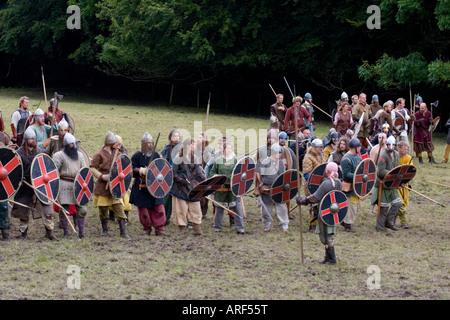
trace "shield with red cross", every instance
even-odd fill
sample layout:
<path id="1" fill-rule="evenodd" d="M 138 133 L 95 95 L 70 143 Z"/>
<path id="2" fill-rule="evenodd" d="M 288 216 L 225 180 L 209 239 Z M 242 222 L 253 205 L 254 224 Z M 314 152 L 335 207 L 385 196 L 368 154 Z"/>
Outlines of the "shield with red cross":
<path id="1" fill-rule="evenodd" d="M 403 185 L 408 183 L 409 181 L 413 179 L 416 174 L 417 169 L 414 165 L 404 164 L 405 165 L 400 165 L 390 170 L 385 176 L 383 180 L 383 184 L 385 188 L 389 189 L 393 189 L 398 188 Z"/>
<path id="2" fill-rule="evenodd" d="M 23 174 L 23 166 L 20 157 L 14 150 L 7 147 L 0 147 L 0 201 L 4 201 L 12 197 L 18 190 L 20 186 L 22 180 Z"/>
<path id="3" fill-rule="evenodd" d="M 327 164 L 328 163 L 324 163 L 319 165 L 315 168 L 313 170 L 310 174 L 307 181 L 307 187 L 310 193 L 311 194 L 315 194 L 314 193 L 319 187 L 323 179 L 327 177 L 325 175 L 325 171 Z M 342 182 L 343 177 L 343 173 L 341 168 L 339 166 L 338 170 L 339 178 Z"/>
<path id="4" fill-rule="evenodd" d="M 82 167 L 79 171 L 76 176 L 74 182 L 74 194 L 76 201 L 79 206 L 83 206 L 87 204 L 90 200 L 92 198 L 94 186 L 94 179 L 91 171 L 86 167 Z"/>
<path id="5" fill-rule="evenodd" d="M 371 191 L 375 184 L 377 176 L 376 175 L 376 165 L 371 159 L 367 158 L 362 161 L 358 164 L 354 173 L 353 184 L 356 195 L 360 197 L 364 197 Z"/>
<path id="6" fill-rule="evenodd" d="M 158 198 L 162 198 L 166 196 L 172 188 L 173 182 L 173 172 L 171 167 L 168 161 L 162 158 L 159 158 L 152 161 L 148 168 L 146 176 L 146 185 L 149 192 L 153 197 Z"/>
<path id="7" fill-rule="evenodd" d="M 225 183 L 227 179 L 227 176 L 223 175 L 216 175 L 203 181 L 192 188 L 188 195 L 188 198 L 192 200 L 199 200 L 203 197 L 205 197 L 221 188 Z"/>
<path id="8" fill-rule="evenodd" d="M 346 195 L 342 192 L 337 190 L 333 190 L 326 194 L 322 199 L 319 206 L 319 215 L 322 220 L 326 225 L 331 226 L 335 226 L 341 223 L 344 219 L 347 213 L 348 207 L 348 202 Z"/>
<path id="9" fill-rule="evenodd" d="M 292 169 L 286 171 L 278 176 L 274 181 L 270 190 L 271 198 L 274 202 L 279 204 L 288 202 L 297 195 L 299 183 L 301 183 L 301 175 L 300 177 L 300 181 L 297 180 L 297 170 Z"/>
<path id="10" fill-rule="evenodd" d="M 253 158 L 246 156 L 238 161 L 233 170 L 231 178 L 231 190 L 235 196 L 241 196 L 247 193 L 253 183 L 255 175 L 255 163 Z"/>
<path id="11" fill-rule="evenodd" d="M 42 203 L 47 204 L 53 203 L 51 200 L 56 201 L 59 191 L 59 173 L 55 164 L 51 158 L 47 154 L 41 153 L 36 156 L 33 160 L 31 166 L 31 181 L 34 188 L 40 191 L 40 192 L 35 190 L 35 194 Z M 46 195 L 45 196 L 40 193 L 41 192 Z"/>
<path id="12" fill-rule="evenodd" d="M 111 167 L 110 172 L 109 184 L 112 196 L 117 199 L 124 197 L 131 183 L 132 179 L 132 167 L 130 158 L 126 155 L 122 154 L 122 155 L 118 156 Z"/>

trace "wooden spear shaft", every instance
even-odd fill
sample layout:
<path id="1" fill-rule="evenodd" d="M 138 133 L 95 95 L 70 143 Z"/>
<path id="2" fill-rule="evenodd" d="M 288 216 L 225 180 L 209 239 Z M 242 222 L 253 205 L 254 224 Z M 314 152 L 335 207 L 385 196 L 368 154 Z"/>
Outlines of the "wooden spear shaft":
<path id="1" fill-rule="evenodd" d="M 237 216 L 241 219 L 243 218 L 241 217 L 236 213 L 228 208 L 222 205 L 216 201 L 211 199 L 212 198 L 206 197 L 206 199 L 210 201 L 216 205 L 231 213 L 236 216 Z"/>
<path id="2" fill-rule="evenodd" d="M 47 102 L 46 89 L 44 76 L 43 67 L 41 66 L 42 79 L 43 83 L 43 88 L 45 101 L 46 107 L 46 109 L 48 105 Z"/>
<path id="3" fill-rule="evenodd" d="M 444 207 L 446 206 L 438 202 L 437 201 L 430 198 L 417 191 L 406 186 L 405 187 L 405 188 L 425 198 L 443 207 Z"/>
<path id="4" fill-rule="evenodd" d="M 441 186 L 445 187 L 450 188 L 450 186 L 446 185 L 433 182 L 429 181 L 425 181 L 425 182 L 433 184 L 440 186 Z"/>
<path id="5" fill-rule="evenodd" d="M 46 198 L 51 202 L 57 206 L 61 209 L 64 215 L 72 229 L 77 236 L 78 237 L 79 237 L 78 234 L 75 229 L 67 215 L 68 213 L 61 205 L 36 188 L 26 181 L 24 180 L 22 181 L 28 186 L 33 189 Z M 41 200 L 36 200 L 39 201 Z"/>
<path id="6" fill-rule="evenodd" d="M 295 126 L 296 146 L 296 159 L 297 179 L 298 191 L 298 195 L 300 195 L 301 183 L 301 179 L 299 169 L 299 150 L 298 131 L 297 116 L 298 106 L 296 106 L 295 109 L 295 117 L 294 122 Z M 298 206 L 299 215 L 300 223 L 300 241 L 301 257 L 302 265 L 304 262 L 303 241 L 302 217 L 301 206 Z"/>
<path id="7" fill-rule="evenodd" d="M 324 113 L 328 116 L 333 120 L 334 120 L 331 115 L 326 112 L 320 108 L 316 105 L 311 102 L 311 106 L 312 105 Z"/>

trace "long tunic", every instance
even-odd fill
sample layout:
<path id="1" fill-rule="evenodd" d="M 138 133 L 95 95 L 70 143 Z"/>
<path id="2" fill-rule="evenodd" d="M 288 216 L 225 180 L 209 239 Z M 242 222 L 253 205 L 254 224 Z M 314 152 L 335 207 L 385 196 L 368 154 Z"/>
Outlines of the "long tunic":
<path id="1" fill-rule="evenodd" d="M 409 198 L 409 190 L 405 187 L 407 186 L 403 186 L 398 189 L 398 191 L 400 196 L 402 200 L 402 204 L 405 206 L 408 206 Z M 407 154 L 399 159 L 399 165 L 408 164 L 413 164 L 412 157 L 409 155 Z"/>
<path id="2" fill-rule="evenodd" d="M 349 192 L 345 192 L 348 198 L 350 196 L 354 196 L 357 194 L 354 192 L 353 183 L 354 173 L 358 164 L 362 161 L 362 159 L 360 155 L 353 155 L 349 153 L 346 153 L 342 158 L 340 165 L 343 173 L 343 180 L 351 184 L 351 189 Z"/>
<path id="3" fill-rule="evenodd" d="M 378 193 L 379 188 L 380 180 L 383 180 L 387 173 L 391 170 L 399 165 L 399 156 L 398 152 L 394 150 L 392 154 L 393 155 L 392 159 L 386 149 L 381 152 L 379 159 L 377 163 L 377 175 L 378 179 L 375 184 L 371 199 L 371 204 L 378 204 Z M 388 189 L 383 186 L 381 193 L 381 206 L 385 207 L 389 206 L 392 201 L 399 198 L 398 188 Z"/>
<path id="4" fill-rule="evenodd" d="M 414 135 L 413 139 L 415 152 L 420 152 L 424 150 L 416 150 L 416 144 L 420 144 L 425 145 L 425 150 L 426 151 L 433 151 L 435 147 L 432 147 L 432 141 L 431 132 L 429 132 L 429 127 L 433 121 L 431 113 L 428 109 L 423 113 L 419 111 L 415 112 L 414 131 Z M 430 150 L 426 149 L 427 145 L 429 145 Z"/>
<path id="5" fill-rule="evenodd" d="M 298 112 L 296 112 L 295 107 L 294 105 L 287 110 L 285 117 L 284 123 L 285 129 L 288 129 L 291 133 L 295 133 L 295 119 L 297 118 L 297 125 L 298 131 L 302 131 L 305 127 L 304 118 L 308 118 L 306 119 L 310 122 L 312 122 L 312 117 L 304 107 L 298 107 Z M 297 113 L 297 117 L 296 116 Z"/>
<path id="6" fill-rule="evenodd" d="M 78 160 L 72 160 L 63 150 L 56 152 L 53 156 L 53 160 L 55 164 L 58 169 L 60 176 L 60 187 L 58 197 L 59 201 L 61 205 L 75 205 L 77 204 L 74 193 L 74 180 L 77 174 L 81 168 L 86 167 L 86 164 L 83 156 L 78 150 Z"/>
<path id="7" fill-rule="evenodd" d="M 170 194 L 185 201 L 192 202 L 196 202 L 201 200 L 193 200 L 188 198 L 188 194 L 197 183 L 197 181 L 201 181 L 204 180 L 204 173 L 200 165 L 198 164 L 200 160 L 195 157 L 193 164 L 187 163 L 182 162 L 180 157 L 176 157 L 172 166 L 174 177 L 176 177 L 187 180 L 189 184 L 186 188 L 179 182 L 174 180 L 174 182 Z"/>
<path id="8" fill-rule="evenodd" d="M 146 185 L 145 179 L 143 180 L 139 177 L 139 173 L 134 170 L 144 167 L 148 167 L 151 155 L 146 155 L 140 151 L 135 152 L 131 159 L 133 171 L 134 181 L 133 183 L 129 202 L 134 205 L 138 207 L 145 208 L 153 208 L 158 205 L 162 205 L 164 202 L 164 198 L 156 198 L 152 196 L 146 187 L 140 189 L 140 185 Z M 153 159 L 157 159 L 162 157 L 156 152 Z"/>
<path id="9" fill-rule="evenodd" d="M 360 128 L 360 130 L 357 136 L 360 137 L 364 138 L 368 138 L 369 137 L 369 133 L 370 125 L 369 119 L 371 116 L 370 106 L 367 104 L 363 105 L 359 103 L 352 109 L 352 113 L 353 121 L 358 122 L 361 117 L 364 111 L 364 119 L 367 123 L 362 124 Z"/>
<path id="10" fill-rule="evenodd" d="M 219 202 L 228 204 L 232 203 L 236 201 L 236 197 L 235 197 L 230 188 L 231 177 L 233 169 L 237 162 L 236 156 L 230 159 L 226 159 L 223 157 L 219 157 L 213 165 L 209 174 L 209 178 L 210 177 L 217 174 L 222 175 L 226 175 L 227 179 L 224 185 L 224 189 L 230 189 L 229 191 L 216 191 L 214 195 L 214 200 Z"/>
<path id="11" fill-rule="evenodd" d="M 109 174 L 113 163 L 113 159 L 115 151 L 114 149 L 112 153 L 103 148 L 95 154 L 91 162 L 91 167 L 97 169 L 102 175 Z M 107 182 L 102 179 L 98 179 L 95 183 L 94 188 L 94 195 L 97 195 L 107 197 L 112 197 L 110 190 L 110 188 L 106 189 Z M 118 156 L 121 154 L 119 151 Z"/>

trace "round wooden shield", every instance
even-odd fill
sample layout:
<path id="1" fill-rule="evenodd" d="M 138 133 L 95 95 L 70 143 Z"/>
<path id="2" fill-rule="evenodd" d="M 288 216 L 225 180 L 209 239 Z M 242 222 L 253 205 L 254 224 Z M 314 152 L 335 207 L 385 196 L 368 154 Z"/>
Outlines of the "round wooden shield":
<path id="1" fill-rule="evenodd" d="M 328 163 L 324 163 L 319 165 L 315 168 L 313 170 L 310 174 L 307 181 L 307 187 L 311 195 L 312 194 L 319 188 L 319 187 L 322 182 L 323 179 L 327 177 L 325 175 L 325 171 L 327 164 Z M 343 173 L 341 168 L 339 166 L 338 170 L 339 178 L 342 182 L 343 177 Z"/>
<path id="2" fill-rule="evenodd" d="M 326 225 L 331 226 L 335 226 L 341 223 L 344 219 L 347 213 L 348 207 L 347 199 L 346 195 L 342 192 L 337 190 L 333 190 L 326 194 L 322 199 L 319 206 L 319 215 L 322 220 Z"/>
<path id="3" fill-rule="evenodd" d="M 286 171 L 278 176 L 273 183 L 271 189 L 271 199 L 276 203 L 284 203 L 288 202 L 297 195 L 298 191 L 299 182 L 301 183 L 301 179 L 300 181 L 297 180 L 297 170 L 292 169 Z"/>
<path id="4" fill-rule="evenodd" d="M 393 189 L 398 188 L 403 185 L 408 183 L 409 181 L 413 179 L 416 174 L 417 170 L 415 166 L 408 164 L 403 164 L 405 165 L 400 165 L 394 168 L 388 172 L 385 176 L 383 180 L 383 184 L 385 188 L 389 189 Z"/>
<path id="5" fill-rule="evenodd" d="M 69 123 L 69 131 L 72 135 L 74 133 L 75 129 L 75 123 L 73 119 L 68 113 L 64 112 L 63 114 L 63 118 Z"/>
<path id="6" fill-rule="evenodd" d="M 23 175 L 23 167 L 20 156 L 12 149 L 7 147 L 0 147 L 0 201 L 4 201 L 10 198 L 17 192 L 20 187 L 22 181 Z"/>
<path id="7" fill-rule="evenodd" d="M 166 196 L 169 192 L 172 187 L 173 183 L 173 172 L 171 167 L 168 161 L 162 158 L 159 158 L 152 161 L 148 167 L 146 178 L 146 185 L 149 192 L 153 197 L 158 198 L 162 198 Z"/>
<path id="8" fill-rule="evenodd" d="M 91 161 L 91 159 L 85 149 L 83 148 L 78 144 L 77 145 L 77 150 L 82 154 L 85 161 L 86 166 L 89 167 L 90 167 Z"/>
<path id="9" fill-rule="evenodd" d="M 437 127 L 440 121 L 440 116 L 439 116 L 435 118 L 434 119 L 432 123 L 429 128 L 429 132 L 433 132 Z"/>
<path id="10" fill-rule="evenodd" d="M 232 173 L 231 180 L 231 190 L 235 196 L 241 196 L 247 193 L 252 185 L 254 180 L 255 174 L 255 168 L 256 166 L 253 158 L 246 156 L 239 160 L 235 166 Z"/>
<path id="11" fill-rule="evenodd" d="M 83 206 L 87 204 L 93 196 L 94 184 L 94 179 L 91 171 L 86 167 L 82 167 L 79 171 L 76 176 L 74 182 L 74 194 L 76 201 L 79 206 Z"/>
<path id="12" fill-rule="evenodd" d="M 374 162 L 370 159 L 366 158 L 358 164 L 354 173 L 353 184 L 355 192 L 357 196 L 362 197 L 366 196 L 371 191 L 375 184 L 377 176 L 376 175 L 376 166 Z"/>
<path id="13" fill-rule="evenodd" d="M 124 197 L 132 181 L 132 170 L 131 159 L 126 155 L 122 154 L 117 157 L 112 166 L 110 170 L 109 185 L 110 191 L 113 197 L 117 199 Z"/>
<path id="14" fill-rule="evenodd" d="M 188 194 L 188 198 L 192 200 L 199 200 L 203 197 L 205 197 L 221 188 L 225 183 L 227 179 L 227 176 L 223 175 L 216 175 L 203 181 L 198 184 L 194 187 L 192 189 Z"/>
<path id="15" fill-rule="evenodd" d="M 35 190 L 35 194 L 42 203 L 47 204 L 53 203 L 51 200 L 56 201 L 59 191 L 59 173 L 55 164 L 51 158 L 46 154 L 40 152 L 33 160 L 31 166 L 31 181 L 34 188 L 41 192 Z M 41 194 L 42 192 L 45 196 Z"/>

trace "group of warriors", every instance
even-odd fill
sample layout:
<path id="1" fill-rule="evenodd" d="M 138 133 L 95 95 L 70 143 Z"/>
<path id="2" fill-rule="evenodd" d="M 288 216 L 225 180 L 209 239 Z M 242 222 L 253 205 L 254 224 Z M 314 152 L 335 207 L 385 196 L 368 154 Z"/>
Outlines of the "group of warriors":
<path id="1" fill-rule="evenodd" d="M 218 150 L 213 149 L 203 132 L 194 139 L 188 138 L 181 141 L 179 131 L 173 129 L 168 136 L 168 142 L 159 154 L 156 150 L 159 134 L 156 144 L 151 134 L 145 131 L 141 139 L 141 148 L 128 159 L 128 153 L 119 136 L 110 131 L 106 133 L 103 147 L 90 158 L 75 137 L 73 120 L 58 107 L 58 101 L 54 98 L 45 112 L 39 108 L 32 113 L 28 109 L 29 99 L 21 96 L 18 109 L 11 116 L 12 139 L 5 132 L 2 118 L 2 144 L 16 151 L 23 167 L 22 183 L 15 194 L 10 216 L 20 219 L 19 238 L 26 239 L 28 235 L 29 216 L 42 217 L 46 239 L 55 240 L 53 214 L 59 212 L 59 225 L 65 237 L 69 237 L 69 225 L 81 239 L 85 236 L 86 202 L 81 204 L 74 191 L 75 182 L 84 168 L 89 169 L 85 179 L 93 184 L 91 191 L 94 205 L 98 208 L 102 236 L 108 235 L 110 214 L 118 221 L 120 236 L 130 239 L 126 229 L 131 203 L 137 207 L 139 219 L 145 233 L 150 235 L 154 228 L 156 236 L 166 236 L 164 228 L 172 220 L 181 234 L 191 227 L 194 235 L 202 235 L 202 220 L 207 219 L 208 203 L 213 202 L 213 231 L 222 232 L 224 215 L 228 214 L 230 222 L 238 234 L 245 234 L 245 210 L 242 196 L 250 189 L 247 183 L 244 192 L 233 190 L 235 173 L 237 168 L 243 173 L 254 176 L 254 190 L 265 233 L 272 231 L 272 214 L 274 209 L 283 232 L 289 232 L 289 223 L 293 218 L 289 200 L 293 199 L 292 192 L 287 201 L 274 201 L 273 184 L 286 172 L 301 171 L 306 182 L 319 165 L 326 164 L 319 186 L 312 193 L 305 183 L 305 196 L 296 196 L 296 203 L 302 206 L 311 205 L 309 231 L 318 233 L 326 251 L 323 263 L 336 265 L 334 246 L 335 224 L 327 224 L 319 217 L 319 205 L 326 195 L 333 191 L 344 192 L 348 204 L 345 217 L 339 222 L 347 232 L 354 232 L 354 224 L 361 212 L 360 197 L 354 190 L 353 180 L 357 166 L 368 156 L 376 164 L 378 180 L 371 198 L 371 205 L 380 207 L 375 228 L 382 233 L 387 228 L 398 231 L 394 221 L 398 216 L 402 227 L 407 229 L 406 210 L 408 203 L 408 190 L 404 185 L 394 189 L 382 188 L 379 182 L 394 168 L 403 164 L 412 164 L 408 140 L 408 130 L 414 130 L 414 151 L 422 164 L 422 151 L 428 153 L 430 163 L 434 163 L 432 135 L 429 129 L 435 122 L 426 105 L 419 96 L 416 113 L 410 115 L 402 98 L 379 105 L 377 95 L 373 96 L 371 105 L 367 104 L 365 93 L 352 97 L 352 104 L 348 104 L 348 97 L 344 92 L 339 101 L 329 134 L 323 140 L 315 137 L 314 110 L 311 93 L 293 98 L 293 105 L 288 109 L 283 103 L 283 95 L 278 93 L 276 103 L 271 106 L 270 126 L 267 133 L 267 143 L 257 149 L 256 157 L 246 157 L 245 168 L 234 152 L 233 142 L 225 136 L 218 140 Z M 42 200 L 33 184 L 33 161 L 43 153 L 52 159 L 58 173 L 59 183 L 58 190 L 49 190 L 59 195 L 54 199 Z M 9 201 L 2 201 L 0 209 L 0 227 L 3 239 L 10 239 Z M 123 188 L 122 181 L 129 177 L 130 193 L 127 186 L 117 197 L 112 190 Z M 118 159 L 122 160 L 118 175 L 112 176 Z M 148 182 L 152 174 L 158 188 L 149 187 Z M 291 178 L 291 187 L 296 184 L 296 178 Z M 206 180 L 210 183 L 199 189 Z M 212 187 L 214 192 L 204 193 Z M 253 183 L 253 178 L 244 182 Z"/>

